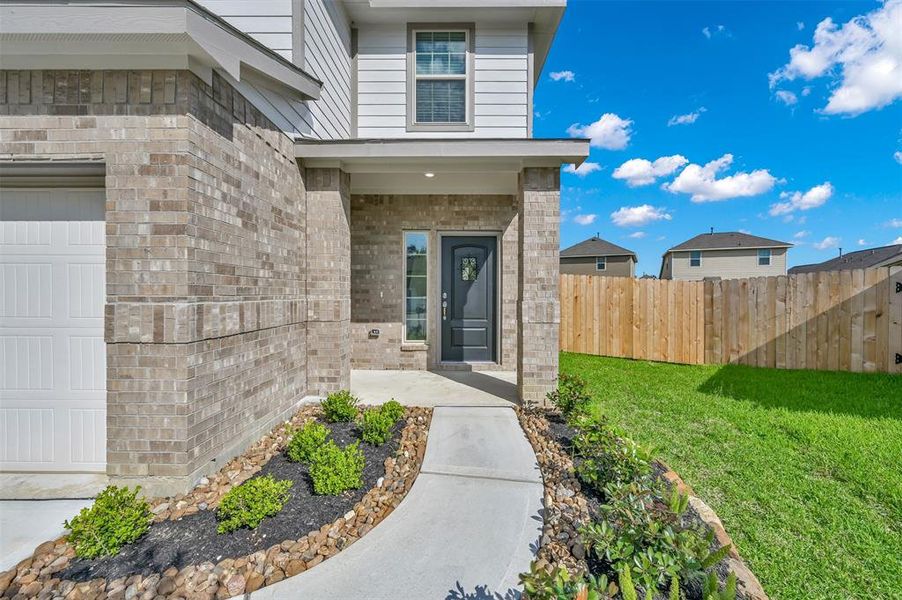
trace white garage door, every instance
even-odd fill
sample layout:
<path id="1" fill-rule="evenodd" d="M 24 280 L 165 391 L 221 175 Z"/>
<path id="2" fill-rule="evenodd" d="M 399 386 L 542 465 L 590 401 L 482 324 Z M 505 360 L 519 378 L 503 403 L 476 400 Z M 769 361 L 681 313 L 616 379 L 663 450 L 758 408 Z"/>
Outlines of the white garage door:
<path id="1" fill-rule="evenodd" d="M 93 472 L 106 470 L 106 356 L 103 321 L 105 286 L 104 190 L 89 189 L 0 189 L 0 470 L 26 472 L 44 471 Z"/>

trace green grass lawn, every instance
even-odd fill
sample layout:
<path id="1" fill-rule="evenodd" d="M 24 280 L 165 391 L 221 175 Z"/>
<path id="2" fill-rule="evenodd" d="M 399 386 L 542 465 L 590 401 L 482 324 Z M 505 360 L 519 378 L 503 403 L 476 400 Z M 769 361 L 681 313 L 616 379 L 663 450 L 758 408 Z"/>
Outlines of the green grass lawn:
<path id="1" fill-rule="evenodd" d="M 902 377 L 890 375 L 778 370 L 736 366 L 684 366 L 562 353 L 561 370 L 583 376 L 611 422 L 631 438 L 654 449 L 718 513 L 739 550 L 773 599 L 902 598 Z"/>

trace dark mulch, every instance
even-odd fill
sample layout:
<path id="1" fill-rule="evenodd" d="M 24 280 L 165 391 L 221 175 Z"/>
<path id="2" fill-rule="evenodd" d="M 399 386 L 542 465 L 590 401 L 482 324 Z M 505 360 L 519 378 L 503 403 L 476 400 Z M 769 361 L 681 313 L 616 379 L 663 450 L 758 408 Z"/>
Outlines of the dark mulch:
<path id="1" fill-rule="evenodd" d="M 204 510 L 176 521 L 166 521 L 152 525 L 147 534 L 135 543 L 124 547 L 118 555 L 94 560 L 74 559 L 66 569 L 57 575 L 61 579 L 84 581 L 101 577 L 109 580 L 136 574 L 160 573 L 173 566 L 179 569 L 208 561 L 215 563 L 225 558 L 245 556 L 286 540 L 296 540 L 347 513 L 385 473 L 384 460 L 395 454 L 400 445 L 400 434 L 407 421 L 402 419 L 394 427 L 392 439 L 380 447 L 361 442 L 360 446 L 365 458 L 362 487 L 337 496 L 322 496 L 314 495 L 308 468 L 304 465 L 289 462 L 283 453 L 274 457 L 253 477 L 271 474 L 277 479 L 289 479 L 294 481 L 289 500 L 278 514 L 263 521 L 256 530 L 241 529 L 227 534 L 218 534 L 214 510 Z M 344 446 L 360 439 L 354 423 L 327 424 L 337 445 Z"/>

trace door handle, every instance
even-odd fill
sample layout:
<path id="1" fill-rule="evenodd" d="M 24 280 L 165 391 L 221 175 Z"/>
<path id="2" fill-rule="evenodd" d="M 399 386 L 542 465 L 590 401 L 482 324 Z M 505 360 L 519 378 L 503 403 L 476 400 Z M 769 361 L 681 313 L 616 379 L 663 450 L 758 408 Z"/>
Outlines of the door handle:
<path id="1" fill-rule="evenodd" d="M 447 318 L 447 301 L 443 301 L 442 304 L 442 318 L 444 322 Z"/>

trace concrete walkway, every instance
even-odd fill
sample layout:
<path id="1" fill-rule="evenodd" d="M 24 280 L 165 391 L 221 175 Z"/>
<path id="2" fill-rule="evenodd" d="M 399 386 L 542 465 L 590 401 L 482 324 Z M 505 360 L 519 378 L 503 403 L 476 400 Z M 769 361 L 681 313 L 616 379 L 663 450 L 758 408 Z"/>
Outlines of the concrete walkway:
<path id="1" fill-rule="evenodd" d="M 10 569 L 23 559 L 31 555 L 37 546 L 47 541 L 55 539 L 65 533 L 63 522 L 75 516 L 83 508 L 92 504 L 93 500 L 32 500 L 20 501 L 6 500 L 0 501 L 0 572 Z"/>
<path id="2" fill-rule="evenodd" d="M 418 370 L 351 370 L 351 392 L 360 398 L 363 404 L 381 404 L 393 398 L 404 405 L 428 407 L 447 406 L 499 406 L 512 407 L 517 401 L 516 372 L 506 371 L 474 371 L 452 370 L 422 371 Z"/>
<path id="3" fill-rule="evenodd" d="M 297 599 L 312 600 L 358 599 L 379 600 L 427 600 L 432 599 L 479 600 L 519 598 L 518 574 L 528 569 L 541 534 L 542 479 L 533 452 L 510 407 L 438 407 L 434 412 L 423 467 L 408 495 L 393 513 L 358 542 L 315 568 L 250 594 L 253 600 Z"/>

